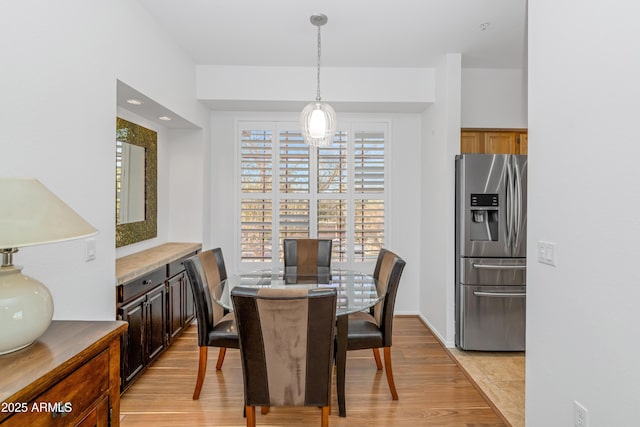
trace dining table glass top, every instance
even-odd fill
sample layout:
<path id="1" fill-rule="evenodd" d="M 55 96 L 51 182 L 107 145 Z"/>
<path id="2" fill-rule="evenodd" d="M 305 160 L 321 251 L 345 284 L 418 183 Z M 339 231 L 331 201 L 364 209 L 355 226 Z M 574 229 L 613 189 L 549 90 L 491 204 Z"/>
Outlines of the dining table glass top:
<path id="1" fill-rule="evenodd" d="M 339 269 L 333 269 L 324 273 L 302 275 L 295 272 L 277 269 L 275 270 L 261 270 L 238 274 L 229 277 L 211 290 L 214 301 L 228 310 L 232 310 L 231 290 L 237 286 L 250 287 L 267 287 L 276 288 L 280 287 L 325 288 L 334 288 L 337 292 L 337 302 L 336 315 L 339 316 L 364 310 L 373 306 L 381 300 L 384 295 L 379 292 L 378 281 L 370 274 L 351 270 Z"/>

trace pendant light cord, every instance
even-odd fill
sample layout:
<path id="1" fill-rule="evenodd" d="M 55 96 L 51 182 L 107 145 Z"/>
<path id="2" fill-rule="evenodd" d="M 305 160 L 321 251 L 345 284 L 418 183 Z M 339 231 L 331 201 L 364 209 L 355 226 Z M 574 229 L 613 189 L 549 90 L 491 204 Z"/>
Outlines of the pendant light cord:
<path id="1" fill-rule="evenodd" d="M 321 49 L 321 27 L 322 26 L 318 25 L 317 46 L 317 92 L 316 101 L 320 101 L 321 100 L 320 91 L 320 71 Z"/>

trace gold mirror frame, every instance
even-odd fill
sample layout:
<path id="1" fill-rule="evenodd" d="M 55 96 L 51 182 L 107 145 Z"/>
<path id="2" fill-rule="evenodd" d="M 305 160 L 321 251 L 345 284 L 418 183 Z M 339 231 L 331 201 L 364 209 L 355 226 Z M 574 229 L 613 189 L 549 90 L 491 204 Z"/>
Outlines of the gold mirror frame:
<path id="1" fill-rule="evenodd" d="M 135 145 L 145 148 L 145 220 L 137 222 L 122 224 L 117 224 L 117 216 L 115 217 L 116 223 L 116 248 L 156 237 L 157 235 L 157 132 L 146 128 L 118 117 L 116 118 L 116 140 Z M 126 135 L 118 136 L 123 132 L 118 132 L 123 129 L 127 129 Z"/>

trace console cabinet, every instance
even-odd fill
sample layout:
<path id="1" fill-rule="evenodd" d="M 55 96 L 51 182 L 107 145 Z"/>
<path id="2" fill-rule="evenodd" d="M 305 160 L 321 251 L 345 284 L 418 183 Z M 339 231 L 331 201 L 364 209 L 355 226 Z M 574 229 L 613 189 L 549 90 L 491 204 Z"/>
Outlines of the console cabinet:
<path id="1" fill-rule="evenodd" d="M 120 336 L 128 328 L 125 322 L 75 321 L 53 321 L 48 330 L 31 345 L 21 350 L 0 357 L 0 399 L 2 406 L 0 413 L 0 423 L 3 427 L 20 426 L 96 426 L 103 427 L 119 425 L 120 392 L 119 379 Z"/>
<path id="2" fill-rule="evenodd" d="M 195 315 L 193 296 L 183 265 L 185 259 L 199 252 L 201 246 L 197 244 L 189 244 L 174 243 L 160 246 L 117 260 L 118 285 L 116 289 L 117 309 L 117 318 L 128 322 L 130 330 L 122 337 L 121 350 L 121 391 L 124 392 L 194 319 Z"/>

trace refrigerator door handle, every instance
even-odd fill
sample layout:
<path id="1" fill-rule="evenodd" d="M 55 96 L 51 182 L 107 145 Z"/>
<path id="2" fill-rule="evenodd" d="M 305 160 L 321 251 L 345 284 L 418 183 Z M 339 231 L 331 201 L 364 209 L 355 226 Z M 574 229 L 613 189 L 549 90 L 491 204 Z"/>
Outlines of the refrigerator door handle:
<path id="1" fill-rule="evenodd" d="M 513 174 L 511 162 L 507 160 L 506 164 L 507 168 L 507 176 L 505 181 L 506 187 L 506 218 L 507 222 L 506 226 L 507 230 L 506 245 L 507 248 L 512 249 L 513 229 L 514 224 L 513 223 L 514 194 L 513 193 Z"/>
<path id="2" fill-rule="evenodd" d="M 517 162 L 514 157 L 515 183 L 514 187 L 516 192 L 515 209 L 515 216 L 516 220 L 515 228 L 514 249 L 519 244 L 520 240 L 520 234 L 522 226 L 522 186 L 521 173 L 518 166 Z"/>
<path id="3" fill-rule="evenodd" d="M 503 298 L 522 297 L 526 297 L 526 292 L 490 292 L 474 291 L 473 294 L 475 296 L 484 297 Z"/>
<path id="4" fill-rule="evenodd" d="M 472 263 L 473 268 L 480 269 L 495 269 L 516 270 L 524 270 L 526 269 L 526 265 L 509 265 L 487 264 L 478 264 L 474 263 L 473 265 Z"/>

